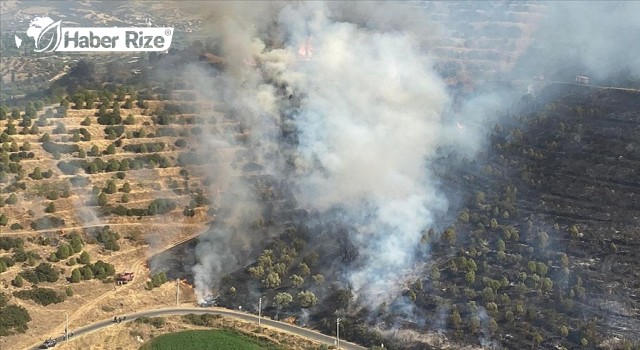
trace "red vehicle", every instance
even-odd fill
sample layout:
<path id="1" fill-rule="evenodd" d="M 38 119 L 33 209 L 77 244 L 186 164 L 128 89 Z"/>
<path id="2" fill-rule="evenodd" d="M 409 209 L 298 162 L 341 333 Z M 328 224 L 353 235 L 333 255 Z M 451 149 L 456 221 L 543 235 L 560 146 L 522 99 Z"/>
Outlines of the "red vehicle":
<path id="1" fill-rule="evenodd" d="M 127 284 L 128 282 L 132 281 L 134 277 L 134 273 L 132 272 L 125 272 L 118 275 L 116 279 L 116 284 L 119 285 Z"/>

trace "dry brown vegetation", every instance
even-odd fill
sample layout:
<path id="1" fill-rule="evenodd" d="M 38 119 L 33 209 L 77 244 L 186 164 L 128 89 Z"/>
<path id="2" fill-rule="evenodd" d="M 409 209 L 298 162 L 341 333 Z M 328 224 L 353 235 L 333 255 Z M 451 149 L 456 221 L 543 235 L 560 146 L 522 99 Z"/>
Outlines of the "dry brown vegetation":
<path id="1" fill-rule="evenodd" d="M 299 350 L 320 348 L 320 344 L 313 341 L 300 338 L 290 334 L 267 327 L 262 327 L 262 331 L 253 323 L 222 317 L 214 319 L 210 327 L 196 326 L 185 322 L 182 316 L 170 316 L 161 318 L 166 322 L 162 327 L 157 328 L 149 324 L 138 322 L 129 322 L 115 325 L 103 330 L 79 337 L 67 343 L 61 343 L 58 347 L 62 349 L 123 349 L 137 349 L 146 342 L 161 334 L 186 330 L 205 329 L 232 329 L 237 330 L 251 337 L 260 337 L 291 350 Z"/>
<path id="2" fill-rule="evenodd" d="M 158 129 L 149 116 L 150 111 L 138 108 L 120 109 L 124 118 L 131 112 L 136 122 L 132 125 L 127 125 L 115 153 L 110 155 L 102 154 L 115 141 L 104 132 L 106 125 L 99 125 L 96 120 L 97 108 L 75 110 L 71 102 L 64 118 L 48 117 L 36 133 L 22 133 L 21 118 L 11 121 L 18 131 L 9 137 L 22 148 L 28 141 L 32 155 L 17 162 L 22 168 L 18 173 L 9 173 L 2 187 L 0 214 L 8 218 L 7 226 L 0 226 L 0 237 L 23 238 L 25 252 L 37 252 L 36 265 L 47 260 L 72 233 L 80 233 L 84 241 L 83 251 L 89 252 L 92 264 L 99 260 L 113 264 L 116 272 L 131 271 L 135 273 L 134 281 L 124 286 L 117 286 L 111 277 L 102 281 L 95 279 L 71 284 L 69 280 L 72 270 L 82 265 L 68 266 L 71 258 L 79 259 L 79 252 L 57 262 L 49 262 L 62 273 L 55 283 L 39 283 L 39 287 L 50 288 L 63 293 L 69 285 L 73 290 L 73 296 L 68 296 L 63 303 L 44 306 L 12 296 L 15 291 L 31 289 L 31 283 L 25 280 L 23 287 L 15 287 L 10 283 L 23 270 L 31 267 L 27 262 L 17 262 L 0 276 L 1 289 L 10 299 L 10 303 L 24 306 L 30 313 L 32 320 L 26 333 L 0 338 L 0 347 L 8 346 L 21 348 L 61 334 L 64 326 L 65 313 L 69 314 L 70 329 L 74 329 L 99 320 L 145 308 L 175 305 L 175 283 L 168 283 L 152 290 L 144 289 L 150 274 L 146 260 L 150 255 L 194 237 L 203 231 L 210 220 L 206 205 L 195 207 L 193 216 L 185 216 L 182 210 L 192 202 L 192 191 L 203 188 L 202 170 L 197 167 L 190 168 L 187 176 L 181 173 L 176 158 L 181 150 L 173 144 L 179 137 L 150 137 L 135 139 L 130 134 L 144 128 L 147 134 L 154 134 Z M 68 145 L 77 145 L 88 154 L 84 160 L 90 161 L 99 158 L 106 162 L 112 159 L 121 160 L 142 155 L 123 150 L 124 145 L 146 142 L 165 142 L 166 148 L 159 154 L 168 159 L 170 166 L 164 168 L 144 166 L 140 169 L 124 171 L 125 177 L 120 179 L 116 171 L 90 174 L 79 168 L 75 175 L 64 174 L 57 165 L 61 162 L 80 159 L 78 152 L 56 155 L 45 150 L 41 138 L 49 133 L 51 142 Z M 105 212 L 105 208 L 123 205 L 128 208 L 146 208 L 153 199 L 164 198 L 175 202 L 175 209 L 161 215 L 137 216 L 118 216 Z M 101 229 L 107 225 L 121 237 L 117 242 L 119 250 L 109 250 L 95 240 L 93 229 Z M 92 202 L 92 188 L 104 189 L 109 181 L 114 181 L 118 190 L 107 195 L 107 206 L 99 206 Z M 48 228 L 33 227 L 32 223 L 46 216 L 52 216 L 64 220 L 63 226 Z M 73 142 L 72 131 L 84 127 L 89 133 L 92 140 Z M 51 169 L 50 178 L 35 179 L 30 176 L 38 166 L 43 173 Z M 127 203 L 122 201 L 124 183 L 130 184 Z M 16 193 L 18 200 L 15 204 L 4 203 L 10 193 Z M 182 294 L 182 301 L 192 301 L 194 296 L 185 289 Z M 0 132 L 6 130 L 11 118 L 0 120 Z M 15 251 L 0 251 L 0 257 L 10 258 Z M 66 133 L 54 133 L 59 123 L 64 124 Z M 45 114 L 46 107 L 32 119 L 34 124 Z M 181 129 L 190 129 L 188 125 L 170 125 L 179 133 Z M 45 213 L 48 203 L 55 203 L 54 213 Z M 71 181 L 73 177 L 86 179 L 85 183 L 75 184 Z M 93 157 L 90 151 L 96 145 L 101 153 Z M 58 198 L 48 199 L 52 191 L 58 192 Z M 91 125 L 81 125 L 87 116 L 91 121 Z M 23 184 L 24 189 L 19 186 L 9 187 L 15 184 Z M 65 199 L 64 188 L 70 193 Z M 18 152 L 8 151 L 10 155 Z"/>

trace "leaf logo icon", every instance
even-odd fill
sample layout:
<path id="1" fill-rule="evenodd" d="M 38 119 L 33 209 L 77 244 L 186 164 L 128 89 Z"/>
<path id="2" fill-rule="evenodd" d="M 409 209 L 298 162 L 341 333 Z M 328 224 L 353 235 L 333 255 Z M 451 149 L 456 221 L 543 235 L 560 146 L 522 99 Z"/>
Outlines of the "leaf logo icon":
<path id="1" fill-rule="evenodd" d="M 30 26 L 26 33 L 29 37 L 33 38 L 35 43 L 35 52 L 47 52 L 54 51 L 57 47 L 62 39 L 61 30 L 61 21 L 54 22 L 50 17 L 36 17 L 30 22 Z"/>

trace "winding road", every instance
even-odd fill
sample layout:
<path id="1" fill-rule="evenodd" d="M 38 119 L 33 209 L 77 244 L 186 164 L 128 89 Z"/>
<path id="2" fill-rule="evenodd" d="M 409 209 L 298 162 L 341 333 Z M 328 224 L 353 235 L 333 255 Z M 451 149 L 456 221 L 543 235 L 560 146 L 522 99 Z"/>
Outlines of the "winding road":
<path id="1" fill-rule="evenodd" d="M 249 322 L 258 322 L 258 316 L 251 314 L 215 307 L 186 307 L 177 307 L 154 309 L 147 310 L 127 315 L 125 322 L 129 322 L 141 317 L 153 317 L 174 315 L 197 314 L 215 314 L 233 318 Z M 262 325 L 266 326 L 329 345 L 335 345 L 335 337 L 325 335 L 316 331 L 300 327 L 286 323 L 269 319 L 263 317 L 261 321 Z M 72 341 L 79 336 L 87 334 L 116 324 L 112 318 L 94 323 L 78 329 L 72 330 L 73 335 L 68 341 Z M 340 343 L 340 349 L 353 350 L 366 350 L 367 348 L 341 340 Z M 61 336 L 55 339 L 60 343 L 65 338 Z M 39 345 L 27 349 L 39 349 Z"/>

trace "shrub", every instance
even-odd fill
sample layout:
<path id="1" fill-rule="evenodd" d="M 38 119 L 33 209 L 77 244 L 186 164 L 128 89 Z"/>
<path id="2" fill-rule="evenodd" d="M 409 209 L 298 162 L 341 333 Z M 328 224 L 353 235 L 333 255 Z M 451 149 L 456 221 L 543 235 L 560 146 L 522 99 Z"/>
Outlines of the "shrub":
<path id="1" fill-rule="evenodd" d="M 6 305 L 6 301 L 0 304 L 0 336 L 7 336 L 13 334 L 14 332 L 23 333 L 28 329 L 27 323 L 31 320 L 31 318 L 28 312 L 24 307 L 11 304 L 12 305 Z M 4 294 L 0 294 L 0 299 L 5 299 Z"/>
<path id="2" fill-rule="evenodd" d="M 47 213 L 55 213 L 56 209 L 54 202 L 51 202 L 46 206 L 45 211 Z"/>
<path id="3" fill-rule="evenodd" d="M 14 292 L 13 295 L 21 299 L 30 299 L 39 304 L 45 306 L 62 302 L 65 300 L 65 296 L 63 294 L 59 293 L 52 289 L 46 288 L 41 288 L 37 287 L 30 290 L 25 290 Z"/>
<path id="4" fill-rule="evenodd" d="M 5 250 L 7 251 L 15 248 L 20 249 L 24 247 L 24 241 L 22 238 L 0 237 L 0 249 Z"/>
<path id="5" fill-rule="evenodd" d="M 90 258 L 89 254 L 85 251 L 83 251 L 80 256 L 78 260 L 80 264 L 85 264 L 85 265 L 90 263 Z"/>
<path id="6" fill-rule="evenodd" d="M 34 220 L 30 225 L 32 229 L 37 230 L 49 229 L 56 228 L 64 226 L 65 222 L 64 219 L 59 218 L 54 216 L 47 216 Z"/>
<path id="7" fill-rule="evenodd" d="M 163 284 L 167 282 L 167 278 L 166 273 L 163 271 L 152 276 L 150 281 L 147 282 L 147 289 L 151 289 L 159 287 Z"/>
<path id="8" fill-rule="evenodd" d="M 34 269 L 28 269 L 21 272 L 20 275 L 25 279 L 30 282 L 35 284 L 43 282 L 56 282 L 59 278 L 60 272 L 56 269 L 49 263 L 45 263 L 43 262 Z"/>
<path id="9" fill-rule="evenodd" d="M 19 288 L 23 287 L 24 281 L 23 277 L 21 275 L 17 275 L 11 283 L 14 286 Z"/>

